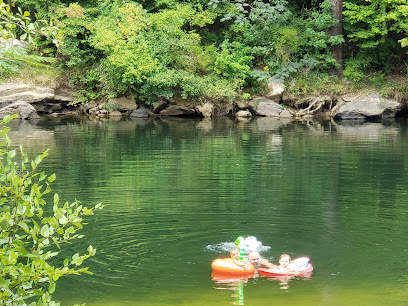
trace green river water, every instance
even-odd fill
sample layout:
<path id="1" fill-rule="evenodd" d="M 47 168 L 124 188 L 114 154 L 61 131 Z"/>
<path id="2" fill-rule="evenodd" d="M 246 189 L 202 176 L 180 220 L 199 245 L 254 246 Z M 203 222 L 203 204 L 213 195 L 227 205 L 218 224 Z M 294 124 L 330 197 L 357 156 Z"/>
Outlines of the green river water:
<path id="1" fill-rule="evenodd" d="M 84 263 L 95 274 L 62 278 L 53 297 L 63 305 L 85 304 L 90 305 L 394 305 L 408 304 L 408 126 L 406 120 L 381 123 L 290 121 L 268 118 L 259 118 L 248 121 L 183 119 L 144 119 L 120 121 L 96 121 L 73 119 L 44 118 L 37 122 L 12 122 L 10 135 L 14 145 L 22 144 L 32 158 L 49 147 L 50 153 L 40 167 L 49 174 L 56 173 L 53 189 L 65 201 L 79 200 L 86 205 L 102 202 L 109 205 L 88 220 L 84 239 L 66 248 L 63 255 L 85 252 L 89 243 L 97 248 L 97 254 Z M 238 281 L 216 281 L 211 278 L 211 263 L 214 258 L 228 256 L 228 250 L 238 236 L 251 236 L 259 242 L 262 256 L 276 263 L 280 254 L 287 253 L 293 257 L 308 256 L 315 267 L 310 278 L 277 279 L 255 277 Z"/>

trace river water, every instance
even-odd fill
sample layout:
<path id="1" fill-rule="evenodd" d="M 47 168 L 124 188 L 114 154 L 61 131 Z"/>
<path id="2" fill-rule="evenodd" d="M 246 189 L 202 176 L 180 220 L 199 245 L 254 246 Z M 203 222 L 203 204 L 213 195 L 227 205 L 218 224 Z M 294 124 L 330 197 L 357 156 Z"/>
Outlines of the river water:
<path id="1" fill-rule="evenodd" d="M 407 120 L 378 123 L 297 121 L 283 121 L 271 118 L 259 118 L 247 121 L 183 119 L 144 119 L 121 121 L 96 121 L 73 119 L 44 118 L 37 122 L 12 122 L 10 134 L 14 145 L 22 144 L 32 158 L 49 148 L 51 153 L 40 166 L 49 174 L 56 173 L 57 179 L 53 184 L 53 191 L 58 193 L 61 200 L 72 202 L 76 199 L 89 206 L 101 202 L 109 205 L 88 220 L 84 239 L 65 248 L 64 254 L 85 253 L 89 243 L 97 248 L 97 255 L 84 262 L 95 275 L 74 276 L 61 279 L 53 297 L 63 305 L 82 303 L 90 305 L 401 305 L 408 301 L 408 127 Z M 308 256 L 314 267 L 313 274 L 308 278 L 276 279 L 261 277 L 229 281 L 212 280 L 210 264 L 214 258 L 228 256 L 228 250 L 238 236 L 251 237 L 259 243 L 262 256 L 277 264 L 280 253 L 288 253 L 293 257 Z"/>

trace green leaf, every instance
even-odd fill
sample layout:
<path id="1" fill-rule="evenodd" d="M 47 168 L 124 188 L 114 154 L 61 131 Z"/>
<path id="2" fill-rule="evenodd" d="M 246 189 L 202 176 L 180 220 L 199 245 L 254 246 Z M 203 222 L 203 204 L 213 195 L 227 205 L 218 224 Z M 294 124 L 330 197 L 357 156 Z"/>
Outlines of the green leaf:
<path id="1" fill-rule="evenodd" d="M 58 205 L 59 201 L 59 196 L 56 192 L 54 195 L 54 205 Z"/>
<path id="2" fill-rule="evenodd" d="M 14 158 L 16 154 L 16 150 L 10 150 L 8 153 L 8 157 L 10 158 Z"/>
<path id="3" fill-rule="evenodd" d="M 53 182 L 55 181 L 56 177 L 55 173 L 53 174 L 48 177 L 48 182 L 52 183 Z"/>
<path id="4" fill-rule="evenodd" d="M 65 215 L 61 215 L 63 216 L 59 219 L 59 223 L 62 225 L 65 225 L 68 221 L 68 220 Z"/>
<path id="5" fill-rule="evenodd" d="M 50 230 L 48 225 L 46 225 L 48 224 L 44 225 L 41 229 L 40 233 L 43 237 L 47 237 L 50 236 Z"/>
<path id="6" fill-rule="evenodd" d="M 45 172 L 41 172 L 40 175 L 39 182 L 45 179 L 46 177 Z"/>
<path id="7" fill-rule="evenodd" d="M 34 161 L 37 166 L 40 162 L 41 164 L 42 158 L 39 156 L 38 155 L 35 159 L 35 161 Z"/>
<path id="8" fill-rule="evenodd" d="M 56 283 L 54 282 L 51 284 L 50 285 L 48 291 L 50 294 L 54 293 L 56 287 Z"/>
<path id="9" fill-rule="evenodd" d="M 30 229 L 28 225 L 23 221 L 22 221 L 18 223 L 18 227 L 19 226 L 27 233 L 29 233 Z"/>

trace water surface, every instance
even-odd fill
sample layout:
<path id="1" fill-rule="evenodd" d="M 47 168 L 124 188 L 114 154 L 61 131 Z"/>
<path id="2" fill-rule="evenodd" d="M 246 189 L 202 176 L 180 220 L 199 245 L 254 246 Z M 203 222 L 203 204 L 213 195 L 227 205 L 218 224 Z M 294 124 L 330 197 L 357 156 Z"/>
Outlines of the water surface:
<path id="1" fill-rule="evenodd" d="M 283 121 L 271 118 L 237 121 L 224 118 L 217 120 L 173 119 L 144 119 L 121 121 L 95 121 L 72 119 L 45 118 L 37 122 L 12 122 L 10 135 L 15 145 L 22 144 L 32 157 L 49 148 L 50 154 L 41 166 L 49 174 L 56 172 L 57 179 L 53 184 L 53 191 L 59 193 L 61 199 L 71 201 L 78 199 L 86 205 L 102 202 L 110 205 L 91 219 L 84 232 L 87 237 L 66 249 L 66 254 L 85 252 L 89 243 L 97 248 L 97 255 L 86 262 L 95 275 L 60 279 L 54 297 L 64 305 L 83 303 L 90 305 L 269 305 L 364 305 L 404 304 L 408 299 L 408 271 L 406 239 L 408 232 L 408 131 L 407 121 L 392 121 L 384 123 L 352 123 Z M 217 283 L 211 279 L 211 262 L 214 258 L 227 256 L 228 249 L 207 247 L 231 243 L 240 235 L 253 236 L 265 246 L 261 255 L 276 263 L 280 254 L 287 253 L 294 257 L 309 256 L 315 269 L 310 278 L 281 279 L 255 278 L 229 283 Z"/>

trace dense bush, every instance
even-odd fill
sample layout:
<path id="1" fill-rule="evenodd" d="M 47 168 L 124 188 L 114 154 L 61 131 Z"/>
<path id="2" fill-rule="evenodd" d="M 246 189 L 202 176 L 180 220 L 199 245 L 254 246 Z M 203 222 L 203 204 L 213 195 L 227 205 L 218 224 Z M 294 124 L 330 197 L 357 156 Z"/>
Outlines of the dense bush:
<path id="1" fill-rule="evenodd" d="M 55 47 L 46 39 L 38 41 L 43 54 L 53 54 L 59 58 L 61 67 L 69 71 L 70 81 L 80 89 L 77 102 L 84 103 L 89 100 L 100 99 L 125 94 L 135 97 L 139 102 L 152 103 L 163 99 L 170 100 L 176 97 L 195 100 L 209 99 L 229 101 L 243 90 L 260 90 L 270 74 L 284 80 L 309 71 L 328 72 L 339 66 L 332 54 L 332 48 L 344 41 L 342 35 L 330 36 L 327 30 L 338 22 L 333 17 L 331 2 L 324 0 L 309 1 L 287 0 L 191 0 L 185 1 L 167 0 L 121 1 L 117 0 L 83 1 L 73 2 L 60 0 L 47 1 L 15 0 L 16 4 L 24 6 L 43 20 L 51 20 L 59 28 L 63 42 Z M 347 39 L 345 75 L 357 81 L 369 70 L 390 71 L 407 67 L 407 22 L 408 10 L 403 0 L 377 1 L 350 0 L 344 2 L 344 26 Z M 357 65 L 361 58 L 361 66 Z"/>

